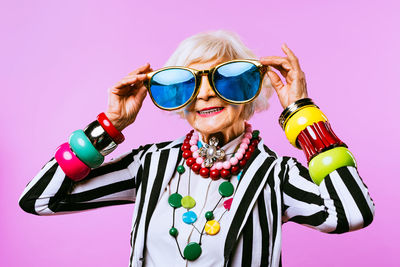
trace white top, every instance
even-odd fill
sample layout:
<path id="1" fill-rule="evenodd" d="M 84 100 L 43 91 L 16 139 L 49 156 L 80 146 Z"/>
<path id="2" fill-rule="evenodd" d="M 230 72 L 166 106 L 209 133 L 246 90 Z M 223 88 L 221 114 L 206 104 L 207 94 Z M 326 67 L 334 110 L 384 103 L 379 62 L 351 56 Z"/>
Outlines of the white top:
<path id="1" fill-rule="evenodd" d="M 224 244 L 229 227 L 226 224 L 226 220 L 230 214 L 223 206 L 224 201 L 231 197 L 223 198 L 213 212 L 215 220 L 219 221 L 220 225 L 220 230 L 218 234 L 214 235 L 207 235 L 204 230 L 203 234 L 201 247 L 202 253 L 199 258 L 193 261 L 184 260 L 180 255 L 175 239 L 168 233 L 173 224 L 173 209 L 168 202 L 168 197 L 176 191 L 179 174 L 176 171 L 171 180 L 169 185 L 163 193 L 156 207 L 149 224 L 146 247 L 146 266 L 154 267 L 157 266 L 200 266 L 222 266 L 224 262 Z M 226 180 L 221 178 L 215 181 L 210 178 L 204 178 L 190 170 L 188 166 L 184 165 L 185 171 L 181 176 L 178 193 L 184 197 L 188 195 L 189 177 L 190 174 L 190 195 L 195 199 L 196 203 L 195 208 L 189 209 L 197 214 L 197 221 L 191 225 L 183 222 L 182 216 L 187 210 L 182 207 L 175 210 L 175 227 L 179 233 L 177 237 L 182 255 L 185 247 L 189 242 L 194 242 L 198 243 L 200 239 L 200 234 L 206 222 L 205 213 L 212 210 L 221 198 L 221 196 L 218 191 L 219 185 Z M 232 154 L 240 144 L 243 134 L 221 147 L 227 153 L 225 160 L 231 158 Z M 238 182 L 237 176 L 232 176 L 230 180 L 236 190 Z M 199 140 L 204 144 L 199 133 Z"/>

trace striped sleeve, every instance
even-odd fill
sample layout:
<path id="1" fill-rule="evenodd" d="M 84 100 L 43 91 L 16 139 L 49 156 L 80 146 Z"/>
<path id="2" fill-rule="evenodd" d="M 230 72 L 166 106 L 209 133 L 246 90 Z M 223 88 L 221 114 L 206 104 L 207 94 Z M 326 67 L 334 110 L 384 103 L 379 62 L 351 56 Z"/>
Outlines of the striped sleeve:
<path id="1" fill-rule="evenodd" d="M 143 146 L 121 155 L 91 170 L 87 177 L 78 182 L 74 182 L 66 176 L 57 162 L 54 157 L 48 161 L 34 178 L 28 183 L 19 200 L 20 207 L 26 212 L 37 215 L 48 215 L 69 213 L 102 207 L 123 204 L 134 203 L 137 189 L 140 185 L 142 178 L 142 167 L 141 160 L 146 153 L 156 150 L 160 144 L 152 144 Z"/>
<path id="2" fill-rule="evenodd" d="M 283 179 L 282 183 L 283 205 L 283 222 L 291 221 L 328 233 L 340 233 L 357 230 L 367 226 L 372 222 L 374 216 L 375 206 L 367 188 L 360 177 L 356 168 L 348 166 L 337 169 L 326 176 L 319 186 L 313 182 L 306 167 L 299 163 L 296 159 L 288 157 L 283 157 L 281 163 L 282 173 L 280 174 Z"/>

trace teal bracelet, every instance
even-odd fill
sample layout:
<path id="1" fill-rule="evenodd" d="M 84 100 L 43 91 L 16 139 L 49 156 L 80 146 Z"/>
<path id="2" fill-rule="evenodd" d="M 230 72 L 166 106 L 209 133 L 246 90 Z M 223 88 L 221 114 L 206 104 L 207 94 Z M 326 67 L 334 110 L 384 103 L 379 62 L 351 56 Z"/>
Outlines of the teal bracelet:
<path id="1" fill-rule="evenodd" d="M 356 162 L 354 157 L 350 151 L 345 147 L 335 147 L 319 154 L 312 159 L 309 163 L 309 172 L 311 177 L 318 186 L 328 174 L 332 172 L 341 167 L 347 166 L 351 166 L 356 167 Z"/>
<path id="2" fill-rule="evenodd" d="M 75 130 L 71 135 L 69 139 L 69 144 L 72 150 L 81 161 L 91 168 L 95 168 L 101 165 L 104 161 L 104 156 L 98 152 L 89 139 L 85 134 L 83 130 Z"/>

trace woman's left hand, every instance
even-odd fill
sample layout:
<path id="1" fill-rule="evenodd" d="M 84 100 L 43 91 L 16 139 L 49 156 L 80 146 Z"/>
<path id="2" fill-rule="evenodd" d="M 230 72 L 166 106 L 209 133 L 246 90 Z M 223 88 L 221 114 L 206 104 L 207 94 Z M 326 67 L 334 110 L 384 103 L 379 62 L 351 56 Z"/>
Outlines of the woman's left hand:
<path id="1" fill-rule="evenodd" d="M 306 98 L 308 97 L 306 81 L 304 72 L 301 70 L 298 59 L 294 54 L 287 46 L 286 44 L 282 44 L 282 49 L 287 56 L 288 57 L 270 56 L 261 58 L 260 61 L 263 65 L 271 66 L 280 72 L 285 79 L 287 84 L 284 84 L 276 72 L 270 69 L 266 72 L 271 81 L 272 85 L 277 93 L 278 97 L 283 108 L 285 108 L 291 104 L 299 99 Z"/>

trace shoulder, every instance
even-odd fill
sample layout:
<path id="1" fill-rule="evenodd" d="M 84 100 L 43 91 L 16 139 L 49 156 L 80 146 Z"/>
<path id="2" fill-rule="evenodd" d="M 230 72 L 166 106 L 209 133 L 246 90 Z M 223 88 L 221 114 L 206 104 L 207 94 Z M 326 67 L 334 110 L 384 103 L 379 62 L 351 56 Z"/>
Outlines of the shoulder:
<path id="1" fill-rule="evenodd" d="M 281 156 L 279 155 L 262 141 L 258 144 L 258 148 L 260 152 L 261 157 L 265 159 L 273 157 L 273 161 L 274 167 L 273 167 L 275 175 L 280 178 L 280 180 L 284 181 L 286 176 L 291 172 L 298 172 L 304 174 L 305 177 L 308 172 L 306 167 L 301 164 L 295 157 L 287 156 Z"/>
<path id="2" fill-rule="evenodd" d="M 139 157 L 141 159 L 146 155 L 152 153 L 161 151 L 174 149 L 179 148 L 180 148 L 182 144 L 185 137 L 184 136 L 175 140 L 169 141 L 165 141 L 161 142 L 142 145 L 137 148 L 133 149 L 130 153 L 131 155 L 135 157 Z"/>
<path id="3" fill-rule="evenodd" d="M 291 168 L 292 167 L 296 165 L 301 165 L 301 164 L 295 157 L 285 156 L 281 156 L 279 155 L 272 149 L 264 143 L 264 140 L 261 140 L 257 147 L 260 151 L 260 154 L 265 156 L 266 157 L 271 157 L 275 158 L 275 162 L 280 164 L 283 168 L 283 166 Z"/>

